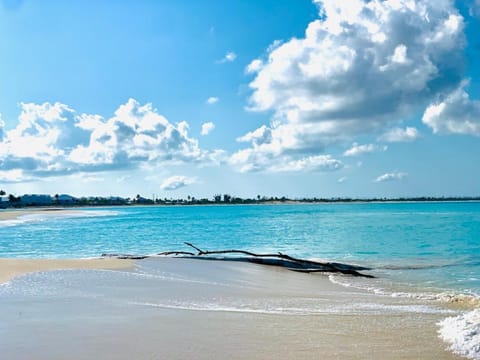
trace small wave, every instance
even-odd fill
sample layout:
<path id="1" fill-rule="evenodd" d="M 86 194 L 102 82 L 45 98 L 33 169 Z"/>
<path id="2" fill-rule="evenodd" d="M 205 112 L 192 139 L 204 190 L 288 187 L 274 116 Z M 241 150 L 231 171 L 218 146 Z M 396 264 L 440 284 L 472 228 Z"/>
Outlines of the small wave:
<path id="1" fill-rule="evenodd" d="M 457 266 L 460 264 L 456 263 L 450 263 L 446 264 L 426 264 L 404 265 L 387 265 L 379 266 L 375 267 L 375 269 L 380 270 L 414 270 L 431 269 L 444 268 Z"/>
<path id="2" fill-rule="evenodd" d="M 354 283 L 351 279 L 347 279 L 337 275 L 330 275 L 329 280 L 333 283 L 345 287 L 368 291 L 378 295 L 403 298 L 408 298 L 417 300 L 434 301 L 451 304 L 453 304 L 467 308 L 475 308 L 480 306 L 480 297 L 473 295 L 448 292 L 441 292 L 437 293 L 433 292 L 409 292 L 389 291 L 383 288 L 374 286 L 358 281 Z"/>
<path id="3" fill-rule="evenodd" d="M 448 317 L 437 324 L 440 326 L 439 332 L 439 336 L 450 345 L 450 348 L 453 352 L 471 359 L 480 359 L 480 308 L 455 317 Z"/>
<path id="4" fill-rule="evenodd" d="M 450 314 L 454 311 L 433 308 L 425 305 L 389 305 L 374 303 L 356 303 L 348 305 L 339 305 L 327 306 L 319 304 L 307 306 L 303 304 L 299 306 L 293 306 L 285 304 L 278 304 L 266 302 L 262 304 L 246 303 L 230 303 L 226 304 L 216 303 L 188 302 L 179 302 L 157 303 L 133 301 L 128 303 L 132 305 L 178 310 L 195 311 L 227 312 L 250 313 L 277 315 L 295 316 L 320 315 L 361 315 L 365 314 L 380 315 L 387 313 L 413 313 L 432 314 L 436 313 L 443 314 Z"/>

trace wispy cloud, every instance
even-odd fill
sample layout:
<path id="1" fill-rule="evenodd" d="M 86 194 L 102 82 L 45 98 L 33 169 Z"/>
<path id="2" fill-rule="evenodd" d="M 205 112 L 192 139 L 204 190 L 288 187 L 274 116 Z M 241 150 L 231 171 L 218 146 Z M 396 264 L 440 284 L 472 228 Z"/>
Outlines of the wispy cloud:
<path id="1" fill-rule="evenodd" d="M 415 140 L 420 137 L 420 133 L 416 128 L 412 127 L 407 127 L 404 129 L 396 127 L 396 128 L 391 129 L 382 135 L 379 139 L 380 141 L 391 142 L 410 142 Z"/>
<path id="2" fill-rule="evenodd" d="M 233 62 L 237 58 L 237 54 L 235 52 L 231 51 L 230 51 L 226 53 L 223 58 L 217 61 L 217 63 L 222 64 L 222 63 Z"/>
<path id="3" fill-rule="evenodd" d="M 380 151 L 385 151 L 387 150 L 387 146 L 380 146 L 373 144 L 368 144 L 360 145 L 356 143 L 354 143 L 351 148 L 345 151 L 343 155 L 346 156 L 352 157 L 375 152 Z"/>
<path id="4" fill-rule="evenodd" d="M 395 172 L 386 173 L 377 177 L 374 181 L 374 182 L 378 182 L 395 181 L 401 180 L 408 176 L 408 174 L 403 172 L 393 171 Z"/>

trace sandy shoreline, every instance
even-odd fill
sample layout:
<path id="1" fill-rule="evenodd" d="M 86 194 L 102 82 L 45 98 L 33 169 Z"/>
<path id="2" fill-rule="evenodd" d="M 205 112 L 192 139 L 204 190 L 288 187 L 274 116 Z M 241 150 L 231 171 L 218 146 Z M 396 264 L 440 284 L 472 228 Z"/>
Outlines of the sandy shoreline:
<path id="1" fill-rule="evenodd" d="M 27 208 L 23 208 L 15 210 L 0 210 L 0 221 L 14 220 L 26 215 L 34 215 L 39 214 L 46 215 L 50 214 L 53 215 L 80 214 L 84 211 L 80 209 L 53 208 L 37 208 L 33 209 Z"/>
<path id="2" fill-rule="evenodd" d="M 23 274 L 42 271 L 80 269 L 125 269 L 130 267 L 133 265 L 133 261 L 129 260 L 122 260 L 111 258 L 85 259 L 26 259 L 0 258 L 0 283 L 3 283 Z"/>
<path id="3" fill-rule="evenodd" d="M 93 358 L 138 359 L 271 359 L 275 358 L 292 359 L 461 359 L 447 350 L 447 345 L 438 338 L 437 322 L 449 315 L 421 310 L 422 306 L 437 306 L 419 301 L 376 296 L 333 284 L 324 275 L 306 275 L 252 264 L 157 258 L 137 261 L 133 272 L 64 272 L 51 277 L 46 273 L 34 277 L 34 288 L 30 281 L 13 283 L 35 292 L 31 295 L 23 292 L 0 299 L 0 316 L 4 322 L 0 327 L 0 337 L 5 341 L 4 352 L 7 358 L 28 359 L 35 353 L 35 359 L 89 359 Z M 131 262 L 111 259 L 79 260 L 26 260 L 0 259 L 0 273 L 9 274 L 63 268 L 111 268 L 128 266 Z M 420 310 L 404 311 L 411 306 Z M 296 312 L 310 309 L 303 315 Z"/>
<path id="4" fill-rule="evenodd" d="M 8 281 L 15 277 L 23 274 L 41 271 L 68 269 L 117 269 L 128 268 L 133 265 L 133 261 L 110 258 L 86 259 L 34 259 L 12 258 L 0 258 L 0 283 Z M 85 210 L 77 209 L 53 208 L 36 208 L 32 209 L 4 210 L 0 211 L 0 222 L 19 219 L 20 217 L 39 214 L 48 216 L 69 215 L 81 214 Z"/>

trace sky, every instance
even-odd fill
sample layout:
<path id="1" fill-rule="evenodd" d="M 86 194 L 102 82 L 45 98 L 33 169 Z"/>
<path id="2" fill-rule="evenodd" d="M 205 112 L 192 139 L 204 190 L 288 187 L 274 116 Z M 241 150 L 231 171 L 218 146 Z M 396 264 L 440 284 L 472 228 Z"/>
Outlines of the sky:
<path id="1" fill-rule="evenodd" d="M 104 196 L 112 195 L 178 198 L 190 196 L 211 198 L 214 194 L 227 193 L 235 196 L 340 197 L 480 196 L 480 1 L 416 0 L 251 0 L 233 1 L 73 0 L 0 0 L 0 189 L 16 195 L 35 193 Z"/>

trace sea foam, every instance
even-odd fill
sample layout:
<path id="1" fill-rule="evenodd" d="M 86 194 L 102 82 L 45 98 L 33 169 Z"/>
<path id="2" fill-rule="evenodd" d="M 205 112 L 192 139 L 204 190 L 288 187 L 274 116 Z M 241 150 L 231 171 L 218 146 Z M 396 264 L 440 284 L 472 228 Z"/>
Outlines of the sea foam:
<path id="1" fill-rule="evenodd" d="M 378 284 L 362 283 L 359 279 L 331 274 L 333 275 L 329 275 L 329 280 L 333 283 L 344 287 L 357 289 L 367 291 L 376 294 L 396 298 L 408 298 L 417 300 L 432 301 L 443 303 L 455 304 L 463 308 L 470 309 L 475 308 L 480 306 L 480 298 L 476 295 L 442 291 L 440 292 L 418 292 L 398 291 L 388 290 Z"/>
<path id="2" fill-rule="evenodd" d="M 440 329 L 439 332 L 440 337 L 446 342 L 450 344 L 450 348 L 453 352 L 471 359 L 480 359 L 480 308 L 455 317 L 449 317 L 439 322 Z"/>

